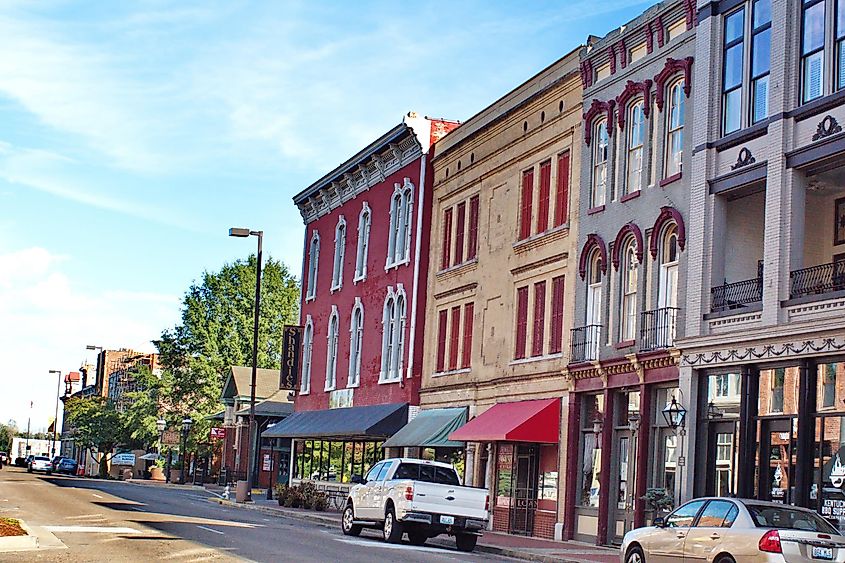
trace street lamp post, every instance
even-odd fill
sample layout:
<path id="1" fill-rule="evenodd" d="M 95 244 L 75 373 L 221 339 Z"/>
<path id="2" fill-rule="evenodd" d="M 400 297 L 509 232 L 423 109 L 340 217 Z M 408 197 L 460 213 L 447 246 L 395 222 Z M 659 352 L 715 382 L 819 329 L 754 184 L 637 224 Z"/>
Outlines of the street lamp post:
<path id="1" fill-rule="evenodd" d="M 62 380 L 61 376 L 62 372 L 59 370 L 49 370 L 49 374 L 58 374 L 58 378 L 57 393 L 55 410 L 54 421 L 54 431 L 53 442 L 51 446 L 51 460 L 56 454 L 56 444 L 58 437 L 58 412 L 59 398 L 61 394 L 61 386 Z"/>
<path id="2" fill-rule="evenodd" d="M 182 420 L 182 458 L 181 471 L 180 484 L 185 484 L 185 467 L 187 459 L 187 439 L 193 422 L 191 418 L 187 417 Z"/>
<path id="3" fill-rule="evenodd" d="M 661 411 L 663 417 L 669 427 L 671 427 L 678 437 L 676 460 L 678 471 L 678 498 L 676 506 L 681 504 L 683 486 L 682 477 L 685 464 L 684 448 L 685 426 L 685 421 L 687 410 L 673 396 L 670 403 Z"/>
<path id="4" fill-rule="evenodd" d="M 166 420 L 163 418 L 159 418 L 156 422 L 156 427 L 158 431 L 159 435 L 158 453 L 160 458 L 162 453 L 163 445 L 163 436 L 166 426 Z"/>
<path id="5" fill-rule="evenodd" d="M 256 431 L 255 414 L 257 366 L 260 302 L 261 274 L 262 264 L 262 249 L 263 231 L 255 231 L 244 228 L 230 228 L 228 236 L 243 238 L 250 236 L 256 236 L 258 240 L 257 245 L 256 268 L 256 283 L 254 312 L 253 345 L 249 421 L 249 438 L 250 436 L 247 482 L 247 500 L 251 501 L 251 493 L 254 479 L 256 448 Z"/>

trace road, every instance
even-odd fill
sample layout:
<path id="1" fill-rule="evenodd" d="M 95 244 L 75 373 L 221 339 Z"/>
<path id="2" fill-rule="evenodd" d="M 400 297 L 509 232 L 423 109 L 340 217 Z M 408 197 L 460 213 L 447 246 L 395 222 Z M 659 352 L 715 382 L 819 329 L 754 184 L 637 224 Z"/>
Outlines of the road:
<path id="1" fill-rule="evenodd" d="M 0 515 L 18 518 L 39 530 L 52 534 L 66 547 L 16 553 L 0 553 L 0 561 L 54 561 L 59 562 L 108 561 L 317 561 L 353 563 L 370 563 L 374 561 L 441 562 L 449 561 L 514 560 L 482 553 L 466 554 L 437 546 L 386 545 L 375 531 L 364 531 L 360 538 L 346 538 L 340 531 L 293 518 L 272 516 L 260 512 L 221 506 L 210 501 L 213 495 L 200 489 L 187 490 L 90 479 L 29 474 L 23 470 L 6 466 L 0 473 Z"/>

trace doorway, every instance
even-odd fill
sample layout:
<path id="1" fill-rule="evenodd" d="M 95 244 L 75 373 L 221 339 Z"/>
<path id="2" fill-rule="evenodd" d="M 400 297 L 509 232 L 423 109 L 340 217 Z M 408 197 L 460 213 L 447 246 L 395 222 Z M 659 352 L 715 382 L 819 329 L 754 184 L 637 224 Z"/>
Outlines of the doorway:
<path id="1" fill-rule="evenodd" d="M 534 531 L 535 512 L 537 508 L 538 482 L 539 446 L 534 444 L 518 444 L 514 450 L 514 468 L 512 494 L 512 501 L 510 505 L 509 530 L 510 534 L 532 536 Z"/>
<path id="2" fill-rule="evenodd" d="M 797 418 L 759 419 L 759 439 L 757 459 L 757 499 L 786 504 L 794 504 L 795 490 L 795 482 Z"/>

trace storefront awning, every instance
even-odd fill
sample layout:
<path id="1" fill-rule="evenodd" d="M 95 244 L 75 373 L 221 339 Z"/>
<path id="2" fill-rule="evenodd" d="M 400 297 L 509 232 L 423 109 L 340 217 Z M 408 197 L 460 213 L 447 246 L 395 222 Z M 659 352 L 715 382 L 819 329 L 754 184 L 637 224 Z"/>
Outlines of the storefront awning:
<path id="1" fill-rule="evenodd" d="M 560 426 L 560 398 L 532 400 L 496 404 L 448 436 L 450 440 L 476 442 L 513 441 L 541 443 L 558 443 Z"/>
<path id="2" fill-rule="evenodd" d="M 423 410 L 412 420 L 384 443 L 382 447 L 465 447 L 463 442 L 449 440 L 449 435 L 467 422 L 467 408 L 461 408 L 448 408 Z"/>
<path id="3" fill-rule="evenodd" d="M 407 403 L 377 405 L 296 412 L 264 431 L 261 437 L 270 438 L 332 439 L 345 440 L 374 440 L 385 439 L 395 433 L 407 423 L 408 409 Z"/>

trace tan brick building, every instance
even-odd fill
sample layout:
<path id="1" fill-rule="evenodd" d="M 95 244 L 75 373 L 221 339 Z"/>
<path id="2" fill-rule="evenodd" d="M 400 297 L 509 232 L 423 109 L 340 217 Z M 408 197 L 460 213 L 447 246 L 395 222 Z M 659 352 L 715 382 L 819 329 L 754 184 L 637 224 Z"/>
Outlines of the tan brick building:
<path id="1" fill-rule="evenodd" d="M 468 407 L 470 422 L 451 435 L 466 442 L 466 482 L 490 488 L 494 530 L 552 538 L 562 519 L 562 499 L 565 444 L 561 443 L 561 417 L 566 408 L 565 383 L 561 374 L 571 326 L 571 278 L 575 269 L 574 216 L 569 211 L 578 207 L 577 181 L 581 131 L 581 87 L 576 49 L 467 121 L 438 143 L 433 161 L 434 184 L 429 272 L 421 408 Z"/>

